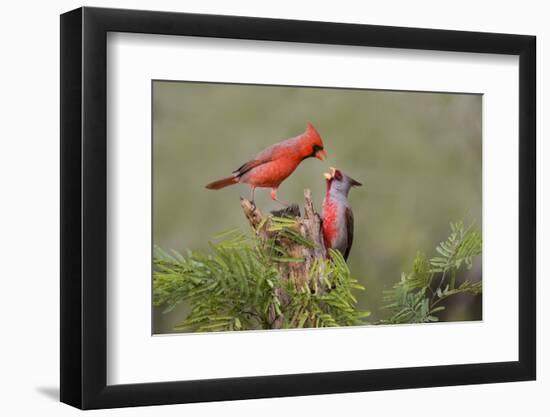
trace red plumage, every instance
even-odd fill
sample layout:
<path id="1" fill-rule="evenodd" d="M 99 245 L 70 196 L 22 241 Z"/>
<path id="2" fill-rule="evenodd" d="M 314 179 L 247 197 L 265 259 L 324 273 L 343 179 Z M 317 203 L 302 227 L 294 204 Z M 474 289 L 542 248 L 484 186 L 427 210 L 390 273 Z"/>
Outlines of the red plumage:
<path id="1" fill-rule="evenodd" d="M 252 190 L 252 201 L 255 188 L 272 188 L 271 199 L 278 201 L 276 195 L 278 187 L 287 177 L 291 175 L 303 160 L 310 157 L 315 157 L 322 160 L 326 153 L 321 137 L 312 124 L 308 122 L 306 131 L 300 135 L 275 144 L 258 153 L 255 157 L 234 171 L 232 176 L 207 184 L 206 188 L 215 190 L 239 183 L 249 184 Z"/>

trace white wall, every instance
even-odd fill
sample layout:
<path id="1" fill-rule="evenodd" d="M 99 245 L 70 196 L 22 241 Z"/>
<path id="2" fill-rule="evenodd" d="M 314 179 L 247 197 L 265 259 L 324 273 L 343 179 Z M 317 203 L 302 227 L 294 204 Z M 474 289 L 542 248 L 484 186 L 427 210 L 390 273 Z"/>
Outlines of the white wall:
<path id="1" fill-rule="evenodd" d="M 0 409 L 3 415 L 26 415 L 35 412 L 48 415 L 74 415 L 76 410 L 58 403 L 58 279 L 59 265 L 58 256 L 59 164 L 58 149 L 59 103 L 59 13 L 81 6 L 80 2 L 65 0 L 54 2 L 7 2 L 3 3 L 0 41 L 2 48 L 0 101 L 1 129 L 0 176 L 2 195 L 0 222 L 0 237 L 3 285 L 0 300 L 2 339 L 0 346 Z M 535 382 L 293 398 L 101 411 L 93 415 L 194 415 L 274 415 L 306 413 L 331 416 L 341 413 L 372 415 L 442 415 L 447 417 L 486 413 L 492 415 L 547 415 L 550 410 L 547 399 L 550 388 L 550 365 L 545 355 L 549 346 L 550 304 L 541 296 L 550 292 L 550 284 L 546 278 L 550 268 L 542 259 L 550 249 L 550 221 L 539 215 L 539 317 L 539 380 Z M 354 2 L 346 0 L 322 2 L 231 0 L 148 1 L 144 0 L 106 1 L 87 0 L 89 6 L 117 7 L 350 22 L 389 25 L 533 34 L 538 36 L 538 130 L 539 144 L 549 125 L 542 118 L 550 91 L 549 83 L 543 76 L 544 70 L 548 74 L 550 30 L 545 2 L 526 0 L 519 2 L 463 0 L 459 2 L 417 1 Z M 542 166 L 542 161 L 550 159 L 550 147 L 545 143 L 539 149 L 539 213 L 550 210 L 550 193 L 543 189 L 544 181 L 550 179 L 550 165 Z"/>

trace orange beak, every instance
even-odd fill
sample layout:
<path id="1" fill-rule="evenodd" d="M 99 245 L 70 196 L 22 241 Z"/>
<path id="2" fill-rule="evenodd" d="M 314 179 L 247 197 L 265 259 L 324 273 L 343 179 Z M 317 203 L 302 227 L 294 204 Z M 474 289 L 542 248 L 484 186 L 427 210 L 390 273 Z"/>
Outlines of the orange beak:
<path id="1" fill-rule="evenodd" d="M 315 156 L 318 159 L 322 161 L 326 158 L 327 154 L 326 150 L 323 149 L 323 150 L 318 151 Z"/>

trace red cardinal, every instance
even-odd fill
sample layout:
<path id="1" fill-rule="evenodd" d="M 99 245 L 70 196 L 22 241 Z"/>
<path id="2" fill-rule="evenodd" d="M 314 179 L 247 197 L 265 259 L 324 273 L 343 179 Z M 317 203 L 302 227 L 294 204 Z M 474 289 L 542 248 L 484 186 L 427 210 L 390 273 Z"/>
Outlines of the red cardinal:
<path id="1" fill-rule="evenodd" d="M 348 257 L 352 246 L 354 222 L 352 210 L 348 198 L 348 193 L 352 186 L 362 186 L 360 183 L 336 169 L 331 167 L 329 173 L 325 173 L 326 183 L 326 193 L 322 208 L 323 225 L 323 234 L 325 246 L 328 249 L 338 250 L 343 256 L 346 261 Z"/>
<path id="2" fill-rule="evenodd" d="M 250 185 L 252 192 L 252 201 L 254 201 L 254 191 L 256 187 L 271 188 L 271 199 L 283 203 L 277 199 L 277 190 L 279 186 L 297 167 L 305 158 L 314 157 L 322 160 L 326 155 L 321 137 L 312 124 L 308 122 L 306 131 L 301 135 L 282 141 L 267 148 L 233 172 L 232 176 L 208 184 L 205 188 L 216 190 L 238 183 L 245 183 Z"/>

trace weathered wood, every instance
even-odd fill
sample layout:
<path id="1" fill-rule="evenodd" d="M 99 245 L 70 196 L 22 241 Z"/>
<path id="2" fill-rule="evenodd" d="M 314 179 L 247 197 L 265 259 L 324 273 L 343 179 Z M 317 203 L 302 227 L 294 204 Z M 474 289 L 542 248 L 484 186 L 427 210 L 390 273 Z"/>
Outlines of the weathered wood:
<path id="1" fill-rule="evenodd" d="M 318 268 L 318 273 L 314 274 L 310 271 L 314 266 L 316 259 L 325 259 L 327 255 L 322 233 L 322 221 L 320 215 L 315 211 L 310 190 L 306 189 L 304 193 L 304 214 L 300 217 L 300 210 L 291 207 L 275 213 L 279 217 L 283 216 L 295 219 L 297 224 L 292 228 L 308 241 L 313 243 L 313 247 L 305 246 L 294 241 L 280 236 L 278 231 L 271 231 L 273 213 L 266 216 L 249 200 L 241 198 L 241 206 L 248 222 L 261 240 L 266 241 L 273 239 L 285 250 L 290 257 L 303 259 L 303 262 L 281 262 L 276 264 L 281 280 L 292 280 L 299 287 L 307 287 L 311 291 L 322 291 L 322 283 L 323 268 Z M 273 308 L 270 312 L 271 323 L 273 328 L 280 328 L 285 318 L 277 315 Z M 283 306 L 290 302 L 289 296 L 280 289 L 274 289 L 275 294 Z"/>

